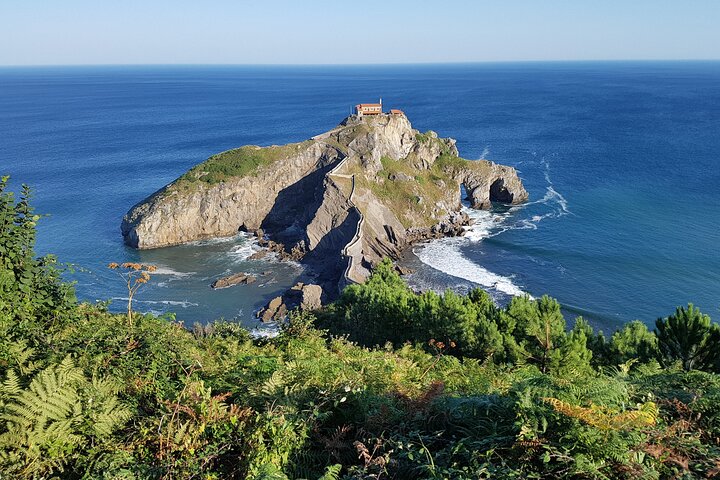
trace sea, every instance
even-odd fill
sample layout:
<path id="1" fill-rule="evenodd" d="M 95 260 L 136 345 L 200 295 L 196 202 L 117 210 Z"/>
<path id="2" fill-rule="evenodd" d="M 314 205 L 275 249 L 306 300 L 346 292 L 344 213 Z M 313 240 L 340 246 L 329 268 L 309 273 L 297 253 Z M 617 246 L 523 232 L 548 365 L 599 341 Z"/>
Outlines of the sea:
<path id="1" fill-rule="evenodd" d="M 140 262 L 158 266 L 150 282 L 138 292 L 134 306 L 138 310 L 168 315 L 188 325 L 221 319 L 239 321 L 251 328 L 259 327 L 254 312 L 266 302 L 305 276 L 299 264 L 247 259 L 258 247 L 247 235 L 139 252 L 123 245 L 119 223 L 128 209 L 212 154 L 246 144 L 269 145 L 301 141 L 338 125 L 356 103 L 382 100 L 386 108 L 402 108 L 417 129 L 456 139 L 461 156 L 470 159 L 487 159 L 516 167 L 531 197 L 527 204 L 481 212 L 468 211 L 475 220 L 464 237 L 439 240 L 413 248 L 405 260 L 416 271 L 407 278 L 414 288 L 464 291 L 477 287 L 487 290 L 500 305 L 517 295 L 552 296 L 562 304 L 569 322 L 579 314 L 607 333 L 636 318 L 649 324 L 690 302 L 720 322 L 720 62 L 553 62 L 420 65 L 318 66 L 170 66 L 0 67 L 0 175 L 11 175 L 11 189 L 19 191 L 21 183 L 31 185 L 35 211 L 44 215 L 38 226 L 37 252 L 57 255 L 82 300 L 108 302 L 112 310 L 126 309 L 128 295 L 122 279 L 106 266 L 111 262 Z M 258 275 L 257 283 L 218 290 L 208 287 L 213 280 L 238 271 Z"/>

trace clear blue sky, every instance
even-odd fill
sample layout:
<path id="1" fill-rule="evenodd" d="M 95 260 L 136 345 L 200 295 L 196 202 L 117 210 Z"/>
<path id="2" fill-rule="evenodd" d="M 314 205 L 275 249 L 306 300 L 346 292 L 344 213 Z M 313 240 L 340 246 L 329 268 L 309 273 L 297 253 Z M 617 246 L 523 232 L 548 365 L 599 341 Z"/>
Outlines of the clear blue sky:
<path id="1" fill-rule="evenodd" d="M 95 64 L 291 64 L 458 62 L 533 60 L 676 59 L 720 59 L 720 0 L 497 0 L 493 1 L 319 0 L 0 0 L 0 65 Z"/>

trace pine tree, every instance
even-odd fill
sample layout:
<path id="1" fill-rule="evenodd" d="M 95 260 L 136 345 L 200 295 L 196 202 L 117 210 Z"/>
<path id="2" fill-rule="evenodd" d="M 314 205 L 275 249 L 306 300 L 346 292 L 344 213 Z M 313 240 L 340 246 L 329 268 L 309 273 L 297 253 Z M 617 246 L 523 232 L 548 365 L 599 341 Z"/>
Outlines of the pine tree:
<path id="1" fill-rule="evenodd" d="M 566 322 L 561 312 L 559 303 L 555 300 L 546 295 L 534 301 L 527 297 L 515 297 L 507 307 L 507 313 L 516 323 L 515 335 L 519 344 L 525 351 L 524 355 L 529 362 L 537 364 L 543 373 L 547 373 L 551 365 L 554 350 L 562 344 L 565 338 Z"/>
<path id="2" fill-rule="evenodd" d="M 656 358 L 658 354 L 658 340 L 654 333 L 650 331 L 644 323 L 637 320 L 624 325 L 623 328 L 617 331 L 612 335 L 609 346 L 610 354 L 609 360 L 613 365 L 617 365 L 625 363 L 631 360 L 636 360 L 642 363 L 645 363 Z"/>
<path id="3" fill-rule="evenodd" d="M 669 365 L 677 361 L 681 363 L 683 370 L 690 370 L 694 369 L 716 371 L 720 362 L 720 328 L 716 323 L 712 323 L 709 316 L 701 313 L 693 304 L 688 304 L 688 308 L 678 307 L 674 315 L 671 315 L 664 319 L 660 318 L 656 321 L 656 333 L 658 341 L 659 359 L 663 365 Z"/>

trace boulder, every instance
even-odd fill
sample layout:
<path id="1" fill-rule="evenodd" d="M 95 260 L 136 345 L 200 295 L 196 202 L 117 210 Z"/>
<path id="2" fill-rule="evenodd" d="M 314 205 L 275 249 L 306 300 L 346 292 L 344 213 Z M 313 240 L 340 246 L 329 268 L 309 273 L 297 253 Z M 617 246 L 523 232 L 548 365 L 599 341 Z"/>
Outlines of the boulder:
<path id="1" fill-rule="evenodd" d="M 315 310 L 322 306 L 321 298 L 322 300 L 323 290 L 319 285 L 298 282 L 281 296 L 275 297 L 263 308 L 257 312 L 257 316 L 264 322 L 284 319 L 289 311 L 298 308 L 304 311 Z"/>
<path id="2" fill-rule="evenodd" d="M 236 285 L 241 284 L 248 284 L 256 282 L 256 277 L 248 274 L 242 273 L 237 273 L 232 275 L 224 277 L 215 281 L 211 284 L 211 288 L 216 289 L 225 288 Z"/>
<path id="3" fill-rule="evenodd" d="M 393 181 L 410 181 L 414 178 L 402 172 L 397 172 L 395 173 L 390 174 L 388 178 Z"/>
<path id="4" fill-rule="evenodd" d="M 323 292 L 322 288 L 318 285 L 313 284 L 309 284 L 302 287 L 302 297 L 300 305 L 301 310 L 316 310 L 322 306 L 321 299 Z"/>
<path id="5" fill-rule="evenodd" d="M 267 306 L 259 311 L 257 315 L 263 322 L 267 323 L 273 320 L 277 320 L 281 318 L 282 313 L 286 312 L 286 308 L 283 302 L 283 298 L 279 296 L 274 298 L 269 302 Z"/>
<path id="6" fill-rule="evenodd" d="M 259 260 L 264 258 L 268 255 L 269 251 L 264 249 L 256 252 L 251 255 L 246 259 L 248 260 Z"/>

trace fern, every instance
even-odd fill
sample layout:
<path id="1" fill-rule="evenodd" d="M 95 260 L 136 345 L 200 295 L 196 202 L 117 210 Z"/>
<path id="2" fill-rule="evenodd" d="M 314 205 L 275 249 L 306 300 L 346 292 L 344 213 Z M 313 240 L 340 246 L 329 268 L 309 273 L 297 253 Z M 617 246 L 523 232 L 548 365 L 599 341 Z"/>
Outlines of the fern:
<path id="1" fill-rule="evenodd" d="M 270 378 L 261 386 L 260 391 L 264 394 L 270 396 L 274 396 L 279 391 L 285 387 L 285 377 L 282 371 L 277 370 L 272 373 Z"/>
<path id="2" fill-rule="evenodd" d="M 88 417 L 94 434 L 98 437 L 105 437 L 110 436 L 117 427 L 127 422 L 132 417 L 132 412 L 128 409 L 124 407 L 116 395 L 121 390 L 121 385 L 108 379 L 101 380 L 95 377 L 92 382 L 88 391 L 90 395 L 87 400 L 90 409 Z"/>
<path id="3" fill-rule="evenodd" d="M 604 407 L 592 404 L 588 407 L 583 407 L 574 405 L 555 398 L 545 398 L 544 400 L 552 406 L 554 410 L 569 417 L 575 418 L 587 424 L 604 431 L 620 431 L 635 430 L 654 425 L 656 424 L 659 413 L 658 409 L 655 403 L 649 402 L 639 405 L 637 410 L 620 412 Z"/>
<path id="4" fill-rule="evenodd" d="M 108 385 L 89 381 L 68 355 L 60 364 L 52 365 L 36 374 L 27 388 L 23 389 L 17 373 L 10 371 L 1 387 L 2 403 L 0 413 L 0 449 L 3 453 L 0 462 L 5 471 L 38 476 L 63 469 L 79 450 L 90 443 L 92 439 L 110 435 L 115 428 L 126 422 L 131 413 L 108 390 Z"/>
<path id="5" fill-rule="evenodd" d="M 22 390 L 19 377 L 13 370 L 8 370 L 7 377 L 0 387 L 0 401 L 2 401 L 4 407 L 4 401 L 8 398 L 13 398 L 19 394 Z"/>
<path id="6" fill-rule="evenodd" d="M 325 472 L 318 480 L 340 480 L 340 473 L 343 466 L 339 464 L 328 466 Z"/>
<path id="7" fill-rule="evenodd" d="M 27 341 L 23 339 L 11 342 L 8 346 L 8 354 L 21 374 L 26 375 L 32 373 L 38 369 L 37 363 L 31 360 L 35 354 L 35 349 L 27 345 Z"/>
<path id="8" fill-rule="evenodd" d="M 265 464 L 260 467 L 255 473 L 248 476 L 249 480 L 288 480 L 288 477 L 277 467 L 271 464 Z"/>

